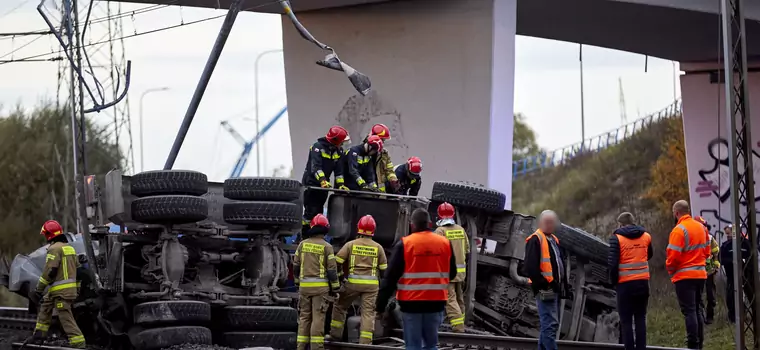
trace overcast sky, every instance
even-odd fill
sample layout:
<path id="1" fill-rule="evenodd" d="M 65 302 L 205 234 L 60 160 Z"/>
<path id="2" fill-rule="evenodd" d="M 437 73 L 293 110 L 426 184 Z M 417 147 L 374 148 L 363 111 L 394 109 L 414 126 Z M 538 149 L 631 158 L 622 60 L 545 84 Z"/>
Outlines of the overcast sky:
<path id="1" fill-rule="evenodd" d="M 169 87 L 168 91 L 147 94 L 143 101 L 145 170 L 162 168 L 221 23 L 221 18 L 124 40 L 126 56 L 133 61 L 133 75 L 129 98 L 136 169 L 140 169 L 139 115 L 141 95 L 149 88 Z M 282 48 L 280 16 L 246 12 L 240 14 L 202 102 L 175 167 L 203 171 L 213 180 L 222 180 L 228 176 L 243 147 L 218 125 L 226 119 L 247 139 L 255 135 L 254 112 L 254 59 L 260 52 Z M 579 44 L 518 36 L 516 50 L 515 112 L 525 114 L 528 123 L 537 131 L 539 144 L 546 149 L 555 149 L 581 141 Z M 645 56 L 596 47 L 583 46 L 586 135 L 593 136 L 621 126 L 619 78 L 622 79 L 628 122 L 652 113 L 671 103 L 680 90 L 675 84 L 673 62 L 650 57 L 645 73 Z M 5 112 L 17 103 L 29 108 L 45 100 L 54 100 L 56 95 L 58 64 L 54 62 L 32 63 L 0 64 L 0 104 Z M 224 14 L 221 10 L 169 7 L 139 12 L 150 5 L 124 4 L 122 12 L 137 11 L 136 15 L 123 17 L 124 35 L 132 35 Z M 282 55 L 275 52 L 262 59 L 260 65 L 260 116 L 262 125 L 286 104 L 285 85 Z M 41 30 L 46 24 L 36 11 L 37 0 L 1 0 L 0 5 L 0 33 Z M 282 118 L 265 137 L 262 149 L 263 173 L 269 174 L 279 166 L 292 167 L 287 119 Z M 37 36 L 12 38 L 0 37 L 0 60 L 17 59 L 59 49 L 53 36 L 45 36 L 22 48 Z M 94 65 L 106 63 L 109 46 L 102 45 L 89 48 Z M 91 26 L 92 42 L 98 42 L 106 30 L 105 22 Z M 254 150 L 243 175 L 256 175 L 256 159 Z M 92 19 L 108 16 L 103 4 L 93 11 Z M 95 116 L 99 123 L 108 124 L 113 118 L 110 112 Z M 95 68 L 95 72 L 107 79 L 107 71 Z M 295 167 L 299 177 L 303 164 Z M 361 63 L 348 60 L 361 70 Z M 123 143 L 127 148 L 128 138 L 123 137 Z M 54 12 L 52 2 L 46 7 Z M 14 54 L 1 57 L 14 50 Z"/>

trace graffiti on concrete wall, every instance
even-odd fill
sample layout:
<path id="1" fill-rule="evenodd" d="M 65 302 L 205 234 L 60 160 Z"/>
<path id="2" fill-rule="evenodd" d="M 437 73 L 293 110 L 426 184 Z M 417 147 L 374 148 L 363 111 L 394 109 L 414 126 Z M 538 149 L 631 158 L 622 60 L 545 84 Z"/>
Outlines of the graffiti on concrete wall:
<path id="1" fill-rule="evenodd" d="M 703 216 L 713 226 L 723 227 L 732 222 L 730 198 L 730 185 L 731 179 L 729 165 L 729 149 L 727 140 L 720 138 L 715 138 L 707 144 L 707 153 L 710 159 L 710 166 L 698 170 L 699 180 L 693 190 L 697 196 L 693 197 L 699 202 L 699 215 Z M 760 154 L 753 150 L 753 174 L 756 180 L 760 179 Z M 756 207 L 760 197 L 756 187 L 754 200 L 752 201 Z M 742 200 L 742 211 L 746 213 L 747 200 Z"/>
<path id="2" fill-rule="evenodd" d="M 389 152 L 393 159 L 406 159 L 408 156 L 408 145 L 405 137 L 402 119 L 402 115 L 390 102 L 380 96 L 377 92 L 373 90 L 366 95 L 356 94 L 348 99 L 336 117 L 336 122 L 347 129 L 351 137 L 351 146 L 356 145 L 362 142 L 365 136 L 369 133 L 371 128 L 374 124 L 381 123 L 386 125 L 390 129 L 392 138 L 385 143 L 385 147 Z"/>

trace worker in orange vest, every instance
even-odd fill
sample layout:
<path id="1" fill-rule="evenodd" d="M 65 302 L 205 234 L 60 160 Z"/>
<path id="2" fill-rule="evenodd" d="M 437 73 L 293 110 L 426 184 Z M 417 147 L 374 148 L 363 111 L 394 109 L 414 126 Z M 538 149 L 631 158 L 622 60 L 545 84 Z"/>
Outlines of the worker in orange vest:
<path id="1" fill-rule="evenodd" d="M 567 281 L 567 275 L 563 258 L 560 248 L 559 240 L 554 234 L 560 226 L 560 222 L 555 212 L 546 209 L 539 215 L 539 229 L 526 239 L 525 256 L 525 269 L 529 278 L 529 282 L 535 295 L 539 315 L 540 331 L 538 346 L 538 350 L 557 350 L 556 340 L 559 329 L 559 299 L 573 299 Z"/>
<path id="2" fill-rule="evenodd" d="M 703 225 L 691 217 L 688 201 L 680 200 L 673 204 L 672 213 L 677 222 L 669 237 L 669 243 L 667 247 L 667 253 L 666 268 L 675 286 L 677 297 L 682 314 L 684 315 L 687 333 L 687 348 L 692 349 L 701 349 L 703 342 L 703 318 L 704 310 L 701 297 L 707 277 L 706 260 L 711 253 L 705 229 Z"/>
<path id="3" fill-rule="evenodd" d="M 448 288 L 450 280 L 454 279 L 457 273 L 456 262 L 451 243 L 448 239 L 430 231 L 431 221 L 429 213 L 425 209 L 419 208 L 412 213 L 412 234 L 404 237 L 395 245 L 377 300 L 377 312 L 383 313 L 393 292 L 397 290 L 396 298 L 402 314 L 405 348 L 409 350 L 436 349 L 438 341 L 438 330 L 443 320 L 443 312 L 448 299 Z"/>
<path id="4" fill-rule="evenodd" d="M 627 350 L 646 350 L 646 317 L 649 294 L 649 281 L 650 277 L 648 262 L 653 257 L 652 240 L 651 235 L 642 227 L 635 224 L 633 215 L 629 212 L 623 212 L 617 217 L 618 227 L 609 238 L 608 268 L 611 284 L 616 285 L 617 297 L 617 309 L 620 316 L 621 334 L 621 342 Z"/>

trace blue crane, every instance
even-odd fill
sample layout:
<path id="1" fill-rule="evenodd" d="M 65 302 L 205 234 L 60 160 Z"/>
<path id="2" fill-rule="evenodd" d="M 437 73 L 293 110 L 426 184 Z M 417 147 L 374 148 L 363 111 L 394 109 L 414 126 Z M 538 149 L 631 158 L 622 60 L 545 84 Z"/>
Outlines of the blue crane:
<path id="1" fill-rule="evenodd" d="M 254 146 L 287 111 L 287 106 L 286 106 L 276 114 L 250 141 L 246 141 L 227 121 L 222 121 L 221 124 L 235 139 L 243 145 L 243 149 L 229 177 L 231 178 L 240 177 L 247 163 L 248 158 Z"/>

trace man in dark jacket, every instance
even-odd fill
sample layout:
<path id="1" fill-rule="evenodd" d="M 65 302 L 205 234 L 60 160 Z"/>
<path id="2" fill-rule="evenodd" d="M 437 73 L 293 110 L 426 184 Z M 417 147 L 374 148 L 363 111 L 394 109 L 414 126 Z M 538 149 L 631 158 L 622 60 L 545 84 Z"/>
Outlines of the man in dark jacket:
<path id="1" fill-rule="evenodd" d="M 444 309 L 448 299 L 448 283 L 457 276 L 456 258 L 450 241 L 430 231 L 431 222 L 429 213 L 425 209 L 419 208 L 412 213 L 412 234 L 403 238 L 394 246 L 386 272 L 378 295 L 376 307 L 378 314 L 384 313 L 389 300 L 398 288 L 397 299 L 402 315 L 404 331 L 405 350 L 437 349 L 438 330 L 443 320 Z"/>
<path id="2" fill-rule="evenodd" d="M 724 270 L 726 277 L 726 303 L 729 322 L 735 323 L 735 289 L 734 270 L 735 266 L 734 261 L 734 236 L 733 227 L 730 225 L 724 228 L 726 240 L 719 249 L 720 263 Z M 744 261 L 747 261 L 750 257 L 750 244 L 748 240 L 742 238 L 741 243 L 741 254 Z M 752 287 L 748 284 L 744 284 L 744 294 L 752 294 Z"/>
<path id="3" fill-rule="evenodd" d="M 395 168 L 395 173 L 398 180 L 398 189 L 397 194 L 413 196 L 417 196 L 421 187 L 421 179 L 422 163 L 419 157 L 410 157 L 406 163 L 400 165 Z"/>
<path id="4" fill-rule="evenodd" d="M 546 209 L 539 215 L 539 229 L 526 239 L 525 262 L 524 267 L 536 299 L 540 323 L 539 350 L 557 350 L 556 338 L 559 331 L 559 299 L 572 299 L 572 294 L 567 283 L 567 273 L 559 241 L 554 234 L 560 226 L 560 222 L 555 212 Z"/>
<path id="5" fill-rule="evenodd" d="M 339 126 L 332 126 L 329 130 L 325 137 L 320 137 L 309 149 L 309 153 L 302 179 L 302 184 L 307 187 L 312 187 L 331 188 L 330 178 L 334 171 L 335 174 L 335 186 L 341 189 L 348 189 L 344 183 L 344 178 L 341 172 L 340 162 L 343 155 L 343 150 L 341 146 L 349 137 L 347 130 Z M 311 220 L 315 215 L 324 213 L 324 204 L 328 197 L 328 191 L 306 189 L 303 196 L 304 214 L 302 223 L 304 235 L 310 229 L 309 224 Z"/>
<path id="6" fill-rule="evenodd" d="M 620 316 L 621 336 L 620 342 L 624 345 L 626 350 L 646 350 L 646 317 L 649 294 L 649 274 L 648 261 L 653 257 L 652 241 L 651 237 L 643 227 L 634 224 L 634 216 L 628 212 L 624 212 L 617 217 L 618 228 L 610 237 L 609 241 L 608 266 L 610 282 L 616 286 L 618 311 Z"/>
<path id="7" fill-rule="evenodd" d="M 346 151 L 341 164 L 343 173 L 346 177 L 346 185 L 351 190 L 357 190 L 377 192 L 380 191 L 376 182 L 376 165 L 372 159 L 383 150 L 383 141 L 377 135 L 371 135 L 361 144 L 350 148 Z"/>

